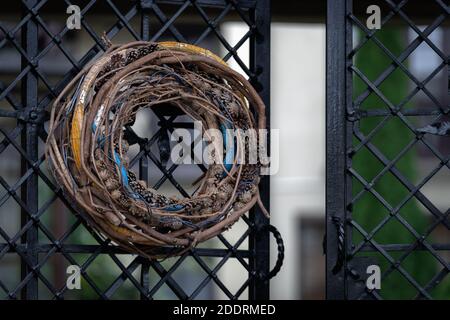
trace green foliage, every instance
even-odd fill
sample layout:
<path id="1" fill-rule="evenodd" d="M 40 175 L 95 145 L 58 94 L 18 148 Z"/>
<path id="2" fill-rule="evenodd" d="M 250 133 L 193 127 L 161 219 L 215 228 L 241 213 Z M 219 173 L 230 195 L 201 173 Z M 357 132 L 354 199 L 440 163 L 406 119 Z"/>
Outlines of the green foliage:
<path id="1" fill-rule="evenodd" d="M 358 129 L 366 136 L 375 128 L 383 122 L 383 127 L 376 133 L 370 141 L 388 160 L 393 160 L 414 137 L 412 133 L 398 117 L 391 117 L 387 120 L 382 117 L 370 117 L 361 119 Z M 368 191 L 353 205 L 353 219 L 362 226 L 366 232 L 371 232 L 384 219 L 389 216 L 389 210 L 373 195 Z M 369 41 L 361 49 L 355 59 L 356 66 L 372 81 L 378 78 L 385 68 L 393 62 L 373 41 Z M 405 258 L 401 265 L 421 286 L 425 286 L 438 271 L 436 261 L 430 253 L 425 252 L 414 252 Z M 391 172 L 387 171 L 374 185 L 373 190 L 383 197 L 392 208 L 397 208 L 410 193 Z M 385 299 L 407 299 L 415 297 L 418 292 L 410 282 L 398 271 L 394 270 L 382 283 L 381 294 Z M 375 235 L 373 239 L 379 244 L 411 244 L 416 240 L 415 236 L 393 216 Z M 399 105 L 408 93 L 408 78 L 398 67 L 379 87 L 384 96 L 395 106 Z M 364 146 L 353 156 L 353 166 L 360 176 L 370 183 L 383 169 L 384 165 Z M 398 211 L 398 216 L 405 221 L 419 233 L 423 233 L 428 225 L 428 220 L 413 197 Z M 378 31 L 376 36 L 394 55 L 398 56 L 405 46 L 406 33 L 404 29 L 390 28 Z M 409 181 L 415 183 L 416 177 L 415 171 L 417 156 L 413 150 L 404 154 L 395 166 Z M 390 108 L 373 91 L 368 98 L 359 107 L 364 110 Z M 368 88 L 358 76 L 354 76 L 355 99 Z M 388 270 L 390 263 L 380 253 L 372 254 L 378 259 L 382 272 Z M 353 182 L 353 192 L 355 196 L 362 190 L 362 186 L 354 177 Z M 357 245 L 364 239 L 358 231 L 354 231 L 353 243 Z M 402 257 L 405 252 L 388 252 L 396 260 Z M 354 146 L 361 144 L 355 137 Z"/>

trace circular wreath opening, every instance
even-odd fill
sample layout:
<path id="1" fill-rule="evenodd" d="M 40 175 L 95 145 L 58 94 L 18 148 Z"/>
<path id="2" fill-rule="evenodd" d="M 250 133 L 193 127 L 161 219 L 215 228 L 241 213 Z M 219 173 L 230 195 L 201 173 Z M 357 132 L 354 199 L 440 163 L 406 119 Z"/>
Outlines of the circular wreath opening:
<path id="1" fill-rule="evenodd" d="M 246 163 L 251 151 L 245 138 L 239 134 L 239 130 L 266 129 L 265 106 L 256 92 L 244 77 L 230 68 L 219 58 L 207 50 L 186 44 L 171 42 L 156 43 L 136 42 L 120 46 L 112 46 L 99 58 L 82 70 L 67 86 L 56 99 L 52 108 L 46 154 L 55 178 L 61 186 L 65 194 L 82 212 L 87 213 L 88 223 L 96 230 L 127 251 L 153 258 L 179 255 L 199 243 L 215 236 L 229 228 L 246 212 L 257 203 L 263 208 L 258 189 L 262 163 Z M 130 169 L 130 160 L 127 154 L 130 144 L 139 143 L 133 136 L 131 128 L 136 119 L 136 113 L 144 108 L 165 108 L 169 106 L 177 108 L 193 120 L 201 123 L 204 136 L 211 147 L 213 159 L 200 181 L 197 189 L 191 197 L 182 198 L 170 197 L 150 187 Z M 220 150 L 229 138 L 227 130 L 237 131 L 224 155 Z"/>

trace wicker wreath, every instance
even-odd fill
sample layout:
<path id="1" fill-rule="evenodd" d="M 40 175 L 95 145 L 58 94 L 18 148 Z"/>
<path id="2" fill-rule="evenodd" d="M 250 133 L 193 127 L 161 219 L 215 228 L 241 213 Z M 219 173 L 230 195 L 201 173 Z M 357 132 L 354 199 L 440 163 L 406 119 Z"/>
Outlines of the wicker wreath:
<path id="1" fill-rule="evenodd" d="M 102 56 L 82 70 L 67 86 L 56 99 L 52 108 L 46 154 L 51 170 L 66 196 L 74 202 L 79 209 L 87 214 L 88 223 L 96 230 L 127 251 L 153 258 L 179 255 L 199 243 L 215 236 L 232 226 L 241 216 L 257 203 L 262 207 L 262 213 L 267 214 L 259 195 L 258 186 L 262 164 L 246 164 L 236 160 L 249 155 L 245 139 L 236 134 L 232 148 L 223 155 L 228 161 L 210 164 L 199 183 L 199 187 L 192 197 L 179 199 L 161 194 L 136 177 L 129 167 L 128 149 L 130 144 L 124 130 L 133 124 L 139 109 L 175 106 L 196 121 L 201 121 L 203 130 L 216 129 L 220 132 L 226 129 L 266 129 L 265 107 L 260 97 L 244 77 L 227 66 L 222 60 L 206 49 L 175 42 L 134 42 L 120 46 L 111 46 Z M 211 136 L 210 144 L 218 142 Z"/>

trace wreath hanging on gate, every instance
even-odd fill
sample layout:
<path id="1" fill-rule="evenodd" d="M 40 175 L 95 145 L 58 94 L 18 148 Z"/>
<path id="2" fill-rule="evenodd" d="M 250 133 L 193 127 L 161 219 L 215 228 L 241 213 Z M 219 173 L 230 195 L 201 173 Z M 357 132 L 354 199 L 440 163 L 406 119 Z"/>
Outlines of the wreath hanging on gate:
<path id="1" fill-rule="evenodd" d="M 130 163 L 127 153 L 129 146 L 124 128 L 129 128 L 134 123 L 138 109 L 163 107 L 168 104 L 177 107 L 194 120 L 201 121 L 203 130 L 213 128 L 223 132 L 227 129 L 266 129 L 265 106 L 256 92 L 244 77 L 230 68 L 219 58 L 208 50 L 191 45 L 173 42 L 152 43 L 146 42 L 134 42 L 120 46 L 112 46 L 98 59 L 83 69 L 67 86 L 56 99 L 52 108 L 46 154 L 53 174 L 67 196 L 89 217 L 88 222 L 97 230 L 128 251 L 150 257 L 163 257 L 180 254 L 199 243 L 217 235 L 233 225 L 240 217 L 257 203 L 261 206 L 263 212 L 267 214 L 260 199 L 258 188 L 260 177 L 261 164 L 240 164 L 237 160 L 248 155 L 245 139 L 237 134 L 231 149 L 224 155 L 226 162 L 209 165 L 194 195 L 189 198 L 174 198 L 159 193 L 138 178 L 129 167 Z M 212 136 L 210 144 L 216 143 Z"/>

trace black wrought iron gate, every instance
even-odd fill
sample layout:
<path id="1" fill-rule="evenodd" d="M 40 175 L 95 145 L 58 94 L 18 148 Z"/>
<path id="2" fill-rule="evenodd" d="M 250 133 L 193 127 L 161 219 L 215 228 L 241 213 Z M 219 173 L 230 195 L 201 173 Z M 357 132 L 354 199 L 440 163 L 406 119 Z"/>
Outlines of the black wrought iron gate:
<path id="1" fill-rule="evenodd" d="M 435 130 L 445 129 L 450 110 L 449 87 L 449 47 L 439 46 L 431 35 L 438 29 L 443 30 L 449 27 L 450 2 L 441 0 L 425 1 L 397 1 L 385 0 L 365 2 L 366 6 L 377 5 L 381 8 L 381 29 L 369 29 L 366 23 L 367 12 L 356 12 L 356 4 L 362 2 L 347 0 L 329 0 L 327 11 L 327 175 L 326 258 L 327 299 L 378 299 L 383 298 L 450 299 L 450 271 L 450 212 L 448 200 L 443 206 L 436 205 L 434 197 L 422 187 L 436 176 L 448 173 L 450 166 L 448 148 L 448 131 L 437 137 Z M 419 79 L 408 64 L 407 59 L 416 52 L 421 44 L 436 59 L 436 63 L 426 76 Z M 390 23 L 410 30 L 412 37 L 402 48 L 395 47 L 382 34 Z M 418 152 L 427 153 L 433 165 L 419 178 L 417 163 L 405 169 L 405 162 L 412 163 L 410 154 L 416 148 L 421 148 Z M 368 44 L 372 51 L 378 50 L 387 62 L 374 74 L 369 75 L 371 64 L 376 65 L 376 61 L 364 62 L 361 53 Z M 420 9 L 419 15 L 432 12 L 425 20 L 412 17 L 407 11 L 414 5 Z M 411 84 L 402 96 L 403 81 L 393 82 L 389 80 L 396 72 Z M 440 96 L 429 89 L 431 80 L 447 87 Z M 419 103 L 411 108 L 410 102 L 417 94 L 427 98 L 427 104 Z M 377 286 L 376 281 L 378 266 L 381 282 Z M 449 185 L 443 185 L 448 199 Z M 373 172 L 367 168 L 375 165 L 378 169 Z M 434 128 L 426 126 L 437 122 Z M 365 201 L 372 205 L 360 205 Z M 394 87 L 398 92 L 391 93 Z M 420 61 L 424 65 L 429 61 Z M 384 135 L 378 136 L 384 130 Z"/>
<path id="2" fill-rule="evenodd" d="M 0 96 L 0 133 L 0 160 L 3 164 L 0 179 L 2 190 L 0 194 L 0 223 L 12 221 L 14 215 L 22 215 L 17 229 L 0 224 L 0 261 L 9 259 L 10 265 L 0 264 L 0 297 L 14 299 L 67 298 L 69 291 L 64 281 L 55 281 L 61 274 L 49 275 L 48 265 L 63 271 L 63 280 L 66 275 L 60 265 L 80 265 L 84 286 L 89 289 L 93 297 L 104 299 L 114 298 L 125 282 L 131 283 L 128 298 L 153 299 L 165 287 L 168 298 L 191 299 L 201 297 L 202 291 L 212 283 L 228 298 L 269 299 L 269 283 L 265 278 L 269 270 L 269 237 L 267 228 L 268 220 L 254 210 L 243 219 L 244 233 L 234 241 L 219 235 L 220 246 L 213 247 L 203 246 L 170 261 L 151 261 L 125 254 L 88 228 L 77 215 L 64 216 L 66 212 L 77 212 L 70 203 L 66 201 L 46 170 L 43 145 L 46 138 L 46 123 L 51 102 L 78 71 L 105 48 L 101 32 L 92 26 L 93 19 L 106 19 L 103 15 L 96 16 L 96 8 L 101 7 L 101 12 L 114 20 L 106 31 L 106 37 L 114 42 L 117 34 L 126 34 L 130 38 L 157 41 L 161 38 L 204 45 L 204 40 L 214 38 L 225 50 L 224 60 L 234 59 L 250 79 L 266 104 L 269 119 L 270 0 L 154 0 L 127 1 L 103 0 L 78 1 L 34 0 L 22 0 L 20 4 L 23 16 L 9 26 L 0 20 L 0 52 L 13 52 L 12 62 L 20 59 L 20 68 L 9 81 L 2 78 Z M 62 30 L 53 30 L 44 14 L 49 7 L 65 20 L 68 15 L 64 10 L 73 3 L 81 8 L 81 28 L 93 44 L 82 57 L 75 58 L 64 42 L 74 32 L 63 25 Z M 151 147 L 169 128 L 177 125 L 176 116 L 167 117 L 159 113 L 160 125 L 164 126 L 149 140 L 149 146 L 137 160 L 142 179 L 148 179 L 147 167 L 152 165 L 162 172 L 156 188 L 169 181 L 183 194 L 187 193 L 177 181 L 175 164 L 166 168 L 157 154 L 152 153 Z M 52 82 L 40 63 L 53 49 L 70 62 L 69 70 Z M 233 288 L 218 276 L 220 269 L 233 260 L 247 275 L 243 282 Z M 244 23 L 246 30 L 244 36 L 235 43 L 229 43 L 219 28 L 220 23 L 230 18 Z M 182 282 L 175 274 L 187 264 L 189 258 L 191 267 L 205 275 L 187 291 L 186 284 L 191 277 L 184 277 Z M 118 270 L 114 277 L 106 278 L 106 270 L 99 270 L 101 277 L 92 276 L 91 271 L 102 257 L 107 257 L 109 266 L 113 265 Z M 185 15 L 197 22 L 196 34 L 187 38 L 176 22 Z M 261 183 L 262 200 L 269 206 L 269 180 L 267 176 Z M 85 227 L 93 242 L 86 243 L 74 235 L 77 229 Z M 249 65 L 245 63 L 239 54 L 245 42 L 249 43 Z M 9 165 L 20 159 L 20 173 L 15 174 Z M 20 276 L 16 276 L 14 266 L 21 264 Z M 53 219 L 48 219 L 49 211 L 53 211 Z M 140 30 L 134 25 L 137 19 Z M 42 36 L 49 41 L 41 41 Z M 1 69 L 9 69 L 4 64 Z"/>

